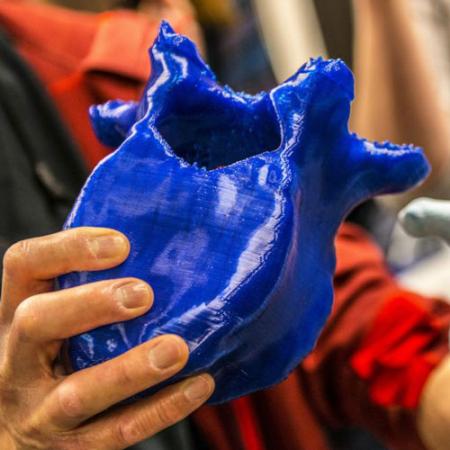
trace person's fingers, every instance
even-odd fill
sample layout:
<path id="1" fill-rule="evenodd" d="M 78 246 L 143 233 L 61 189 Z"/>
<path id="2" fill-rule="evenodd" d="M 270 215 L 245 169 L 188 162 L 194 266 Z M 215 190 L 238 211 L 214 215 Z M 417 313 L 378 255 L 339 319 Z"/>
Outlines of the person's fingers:
<path id="1" fill-rule="evenodd" d="M 102 416 L 85 427 L 82 431 L 87 440 L 94 439 L 97 443 L 96 450 L 122 450 L 143 440 L 150 437 L 183 419 L 202 405 L 211 395 L 214 389 L 214 381 L 210 375 L 203 374 L 168 387 L 148 398 L 131 405 L 114 410 Z"/>
<path id="2" fill-rule="evenodd" d="M 138 346 L 119 356 L 101 364 L 72 374 L 64 379 L 46 399 L 42 409 L 44 420 L 57 430 L 63 431 L 73 429 L 86 420 L 100 413 L 119 402 L 132 396 L 169 378 L 182 369 L 188 360 L 189 350 L 186 343 L 179 337 L 174 335 L 164 335 Z"/>
<path id="3" fill-rule="evenodd" d="M 134 318 L 148 311 L 153 301 L 153 292 L 149 285 L 142 281 L 132 278 L 102 281 L 64 290 L 32 296 L 21 302 L 15 312 L 11 325 L 6 353 L 12 357 L 6 358 L 9 362 L 9 371 L 19 377 L 29 373 L 35 373 L 40 363 L 44 365 L 44 370 L 49 370 L 59 350 L 62 340 L 106 324 L 124 321 Z"/>
<path id="4" fill-rule="evenodd" d="M 127 257 L 130 249 L 128 240 L 124 235 L 111 229 L 82 227 L 69 230 L 42 237 L 22 241 L 11 246 L 4 256 L 2 294 L 0 305 L 0 317 L 7 320 L 11 319 L 17 305 L 26 298 L 33 295 L 52 290 L 54 277 L 74 271 L 93 270 L 100 270 L 114 267 L 124 261 Z"/>

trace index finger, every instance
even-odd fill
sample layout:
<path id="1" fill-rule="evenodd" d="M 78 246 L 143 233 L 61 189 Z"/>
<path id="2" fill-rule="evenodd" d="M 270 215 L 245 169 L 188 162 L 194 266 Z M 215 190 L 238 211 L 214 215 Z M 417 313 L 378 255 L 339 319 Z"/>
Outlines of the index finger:
<path id="1" fill-rule="evenodd" d="M 45 236 L 22 241 L 9 248 L 4 257 L 3 285 L 0 306 L 0 317 L 10 319 L 19 303 L 30 296 L 49 291 L 53 289 L 53 278 L 73 271 L 100 270 L 111 268 L 121 263 L 127 258 L 130 248 L 127 238 L 120 232 L 105 228 L 81 227 Z"/>

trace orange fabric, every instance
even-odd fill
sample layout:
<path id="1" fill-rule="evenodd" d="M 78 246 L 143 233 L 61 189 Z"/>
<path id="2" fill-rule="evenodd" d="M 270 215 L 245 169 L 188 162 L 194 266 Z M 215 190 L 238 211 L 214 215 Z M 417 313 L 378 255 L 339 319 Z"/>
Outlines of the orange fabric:
<path id="1" fill-rule="evenodd" d="M 43 5 L 13 0 L 3 0 L 0 4 L 0 26 L 5 28 L 14 41 L 16 47 L 35 70 L 51 94 L 83 153 L 89 168 L 93 168 L 98 161 L 109 153 L 110 149 L 103 146 L 97 141 L 89 123 L 88 110 L 90 105 L 118 98 L 128 100 L 133 100 L 138 98 L 149 75 L 150 67 L 147 50 L 156 36 L 160 21 L 158 17 L 151 18 L 129 11 L 115 11 L 97 15 L 83 12 L 73 11 L 48 5 Z M 173 14 L 177 19 L 174 25 L 177 31 L 191 30 L 193 19 L 192 15 Z"/>
<path id="2" fill-rule="evenodd" d="M 231 404 L 201 408 L 192 419 L 210 450 L 253 450 L 248 447 L 261 440 L 266 450 L 330 450 L 323 427 L 338 428 L 344 425 L 360 425 L 372 431 L 392 447 L 403 450 L 424 450 L 415 430 L 415 411 L 407 406 L 416 404 L 428 367 L 420 365 L 421 381 L 406 395 L 397 395 L 399 382 L 411 383 L 409 371 L 396 370 L 396 382 L 381 382 L 385 372 L 378 370 L 384 366 L 389 367 L 393 360 L 401 360 L 404 347 L 395 343 L 411 342 L 406 347 L 409 356 L 415 357 L 419 348 L 421 360 L 436 365 L 447 351 L 447 333 L 450 320 L 450 308 L 446 303 L 407 294 L 399 289 L 384 265 L 382 254 L 363 231 L 346 223 L 339 231 L 336 241 L 337 263 L 335 282 L 335 299 L 333 312 L 318 342 L 315 350 L 287 380 L 275 387 L 252 395 Z M 105 101 L 111 98 L 135 99 L 142 89 L 149 69 L 145 51 L 156 32 L 156 24 L 130 12 L 117 12 L 99 16 L 52 7 L 28 4 L 24 1 L 3 0 L 0 4 L 0 25 L 8 31 L 20 52 L 35 70 L 49 90 L 91 167 L 109 151 L 97 143 L 88 122 L 87 109 L 90 104 Z M 391 330 L 391 314 L 398 316 L 403 313 L 389 301 L 408 311 L 409 326 Z M 385 346 L 379 336 L 385 330 L 391 337 Z M 417 333 L 416 324 L 431 333 Z M 389 396 L 382 388 L 390 385 Z"/>

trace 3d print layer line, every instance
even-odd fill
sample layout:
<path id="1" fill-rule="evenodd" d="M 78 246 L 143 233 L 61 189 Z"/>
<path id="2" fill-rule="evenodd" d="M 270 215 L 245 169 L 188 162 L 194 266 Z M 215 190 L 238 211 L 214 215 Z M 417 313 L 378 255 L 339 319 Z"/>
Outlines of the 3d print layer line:
<path id="1" fill-rule="evenodd" d="M 353 93 L 353 76 L 342 61 L 315 59 L 302 66 L 294 76 L 268 93 L 250 96 L 219 85 L 209 67 L 201 60 L 193 43 L 163 23 L 151 51 L 152 74 L 140 103 L 113 101 L 91 109 L 92 122 L 101 142 L 119 148 L 95 167 L 64 227 L 92 226 L 109 227 L 123 232 L 131 241 L 131 254 L 126 262 L 112 270 L 68 274 L 60 279 L 62 288 L 130 275 L 148 281 L 155 291 L 155 305 L 146 315 L 130 321 L 101 327 L 70 339 L 69 353 L 74 369 L 82 369 L 114 357 L 160 334 L 177 333 L 188 342 L 191 353 L 188 365 L 173 381 L 205 370 L 215 377 L 217 388 L 210 402 L 225 401 L 277 383 L 286 377 L 312 349 L 332 306 L 332 278 L 335 266 L 334 235 L 343 218 L 357 204 L 376 194 L 399 192 L 418 184 L 430 170 L 420 148 L 369 142 L 348 132 L 347 124 Z"/>

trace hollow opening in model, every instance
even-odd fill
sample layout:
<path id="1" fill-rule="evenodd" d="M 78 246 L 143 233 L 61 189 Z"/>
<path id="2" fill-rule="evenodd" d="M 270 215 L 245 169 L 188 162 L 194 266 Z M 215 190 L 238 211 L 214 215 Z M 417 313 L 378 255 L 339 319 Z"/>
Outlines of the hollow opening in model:
<path id="1" fill-rule="evenodd" d="M 263 94 L 256 97 L 241 97 L 226 89 L 212 92 L 207 89 L 191 92 L 187 89 L 180 89 L 180 92 L 174 92 L 156 123 L 159 132 L 169 145 L 175 154 L 191 164 L 196 164 L 209 170 L 229 165 L 254 155 L 275 150 L 280 146 L 281 138 L 277 116 L 268 94 Z"/>

